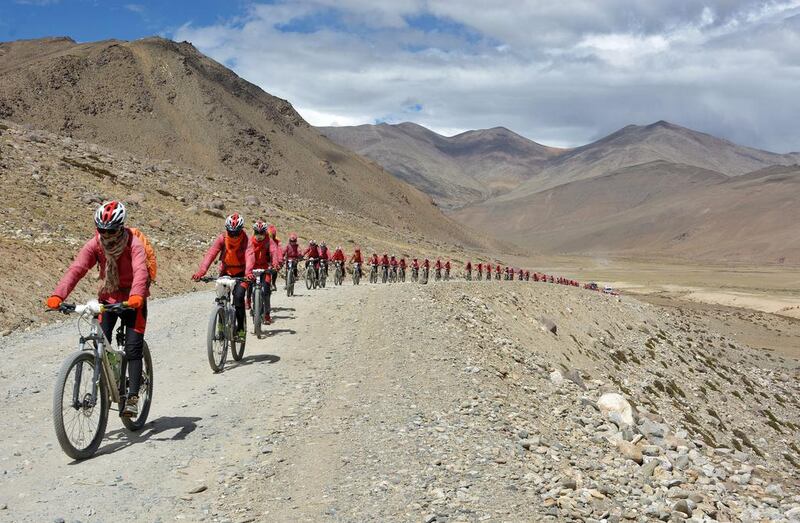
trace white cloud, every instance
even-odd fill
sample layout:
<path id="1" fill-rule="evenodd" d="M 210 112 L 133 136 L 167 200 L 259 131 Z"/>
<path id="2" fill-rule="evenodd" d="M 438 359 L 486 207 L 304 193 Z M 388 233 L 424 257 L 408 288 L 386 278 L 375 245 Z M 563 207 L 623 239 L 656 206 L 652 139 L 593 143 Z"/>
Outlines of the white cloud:
<path id="1" fill-rule="evenodd" d="M 677 0 L 657 3 L 649 0 L 564 0 L 560 2 L 513 0 L 503 2 L 424 0 L 300 0 L 291 2 L 251 6 L 240 18 L 212 26 L 184 25 L 171 35 L 178 40 L 190 40 L 200 49 L 274 95 L 290 100 L 313 125 L 349 125 L 407 119 L 450 134 L 467 129 L 503 125 L 541 142 L 568 146 L 583 143 L 630 123 L 644 123 L 665 119 L 751 145 L 780 150 L 800 150 L 796 126 L 800 113 L 794 92 L 800 83 L 800 1 Z M 302 31 L 281 31 L 288 24 L 299 25 Z M 423 106 L 420 111 L 408 111 L 413 103 Z"/>

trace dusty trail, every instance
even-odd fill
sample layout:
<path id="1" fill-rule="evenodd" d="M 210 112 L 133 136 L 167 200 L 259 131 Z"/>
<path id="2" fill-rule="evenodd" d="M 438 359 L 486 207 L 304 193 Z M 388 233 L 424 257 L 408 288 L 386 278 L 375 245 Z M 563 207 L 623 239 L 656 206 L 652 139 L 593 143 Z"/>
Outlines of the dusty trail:
<path id="1" fill-rule="evenodd" d="M 152 302 L 147 337 L 153 353 L 156 376 L 154 402 L 147 427 L 140 434 L 128 434 L 112 411 L 107 435 L 96 458 L 73 464 L 61 451 L 55 439 L 51 419 L 52 388 L 59 365 L 76 343 L 77 333 L 74 321 L 3 338 L 1 351 L 4 358 L 0 391 L 4 435 L 0 450 L 0 507 L 1 521 L 45 521 L 61 517 L 67 520 L 105 520 L 127 515 L 139 521 L 178 517 L 187 508 L 196 508 L 183 516 L 193 521 L 209 509 L 221 486 L 246 463 L 259 461 L 273 449 L 265 434 L 280 433 L 280 427 L 291 426 L 301 410 L 309 408 L 308 396 L 323 378 L 332 361 L 348 350 L 345 319 L 353 312 L 346 302 L 368 293 L 369 289 L 348 287 L 310 292 L 303 290 L 291 301 L 280 295 L 275 301 L 277 322 L 270 328 L 271 335 L 259 341 L 250 334 L 244 360 L 238 364 L 229 359 L 225 372 L 213 376 L 205 357 L 205 324 L 212 302 L 211 293 L 198 293 Z M 208 490 L 193 497 L 187 492 L 204 485 Z"/>

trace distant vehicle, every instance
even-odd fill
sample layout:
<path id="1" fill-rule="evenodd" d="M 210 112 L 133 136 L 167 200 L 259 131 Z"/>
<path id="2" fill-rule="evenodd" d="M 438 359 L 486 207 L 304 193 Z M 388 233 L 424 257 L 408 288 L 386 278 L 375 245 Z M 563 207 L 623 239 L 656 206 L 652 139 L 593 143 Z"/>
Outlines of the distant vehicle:
<path id="1" fill-rule="evenodd" d="M 585 284 L 584 288 L 590 290 L 592 290 L 599 291 L 600 289 L 597 283 L 593 282 L 591 282 L 586 284 Z"/>
<path id="2" fill-rule="evenodd" d="M 618 292 L 614 290 L 611 286 L 605 286 L 602 292 L 613 296 L 618 296 L 619 294 Z"/>

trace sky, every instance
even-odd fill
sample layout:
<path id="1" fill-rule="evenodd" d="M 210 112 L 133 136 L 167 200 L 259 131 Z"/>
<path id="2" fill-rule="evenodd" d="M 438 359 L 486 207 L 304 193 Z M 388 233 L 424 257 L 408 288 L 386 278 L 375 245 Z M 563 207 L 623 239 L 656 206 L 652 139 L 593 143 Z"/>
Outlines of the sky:
<path id="1" fill-rule="evenodd" d="M 0 41 L 66 34 L 81 42 L 111 38 L 132 39 L 155 34 L 194 44 L 197 48 L 270 93 L 286 99 L 313 125 L 350 125 L 412 121 L 448 135 L 471 129 L 505 126 L 535 141 L 554 146 L 580 146 L 628 125 L 665 120 L 747 145 L 779 152 L 800 151 L 800 0 L 559 0 L 306 0 L 261 2 L 248 0 L 136 1 L 92 0 L 0 0 Z"/>

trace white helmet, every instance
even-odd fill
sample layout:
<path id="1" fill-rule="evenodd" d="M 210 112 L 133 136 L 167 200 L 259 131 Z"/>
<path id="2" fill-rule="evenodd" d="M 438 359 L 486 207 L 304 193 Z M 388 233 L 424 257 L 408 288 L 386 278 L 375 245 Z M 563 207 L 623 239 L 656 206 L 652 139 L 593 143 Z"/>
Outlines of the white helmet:
<path id="1" fill-rule="evenodd" d="M 244 218 L 240 215 L 237 212 L 227 217 L 226 221 L 225 226 L 228 232 L 237 232 L 242 230 L 244 226 Z"/>
<path id="2" fill-rule="evenodd" d="M 108 230 L 117 230 L 123 227 L 126 217 L 126 210 L 124 205 L 118 201 L 109 201 L 99 206 L 96 211 L 94 218 L 97 229 Z"/>

